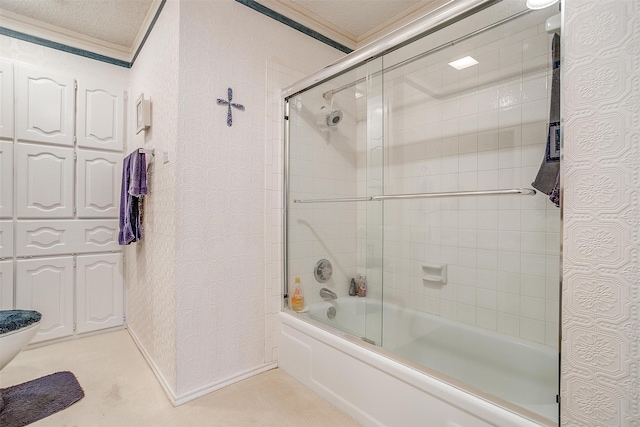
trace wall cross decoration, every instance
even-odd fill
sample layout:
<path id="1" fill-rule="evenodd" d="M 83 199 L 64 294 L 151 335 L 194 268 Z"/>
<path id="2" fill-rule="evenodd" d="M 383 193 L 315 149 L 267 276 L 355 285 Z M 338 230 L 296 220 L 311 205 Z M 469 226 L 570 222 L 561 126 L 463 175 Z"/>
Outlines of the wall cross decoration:
<path id="1" fill-rule="evenodd" d="M 232 113 L 231 106 L 241 111 L 245 111 L 245 107 L 243 105 L 231 102 L 233 94 L 232 88 L 228 88 L 228 100 L 217 99 L 217 105 L 228 106 L 227 118 L 226 122 L 227 126 L 232 127 Z"/>

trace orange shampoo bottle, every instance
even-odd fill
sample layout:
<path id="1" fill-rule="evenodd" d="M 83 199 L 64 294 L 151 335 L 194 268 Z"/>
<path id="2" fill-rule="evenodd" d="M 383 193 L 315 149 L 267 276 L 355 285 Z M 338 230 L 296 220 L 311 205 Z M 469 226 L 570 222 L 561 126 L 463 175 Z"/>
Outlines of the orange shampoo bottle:
<path id="1" fill-rule="evenodd" d="M 298 312 L 303 310 L 305 306 L 303 292 L 299 277 L 295 277 L 295 283 L 293 291 L 291 298 L 291 307 L 293 310 Z"/>

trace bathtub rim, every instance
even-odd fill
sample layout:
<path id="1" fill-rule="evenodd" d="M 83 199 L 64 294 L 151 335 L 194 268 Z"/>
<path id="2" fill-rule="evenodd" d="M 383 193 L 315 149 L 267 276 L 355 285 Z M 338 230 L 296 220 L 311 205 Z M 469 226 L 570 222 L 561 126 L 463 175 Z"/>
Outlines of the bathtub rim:
<path id="1" fill-rule="evenodd" d="M 304 313 L 296 312 L 285 306 L 280 312 L 280 316 L 286 316 L 321 331 L 358 347 L 364 351 L 370 352 L 379 357 L 385 359 L 385 363 L 391 363 L 391 368 L 395 363 L 437 381 L 482 401 L 486 403 L 543 426 L 552 427 L 560 427 L 560 413 L 556 422 L 525 408 L 473 387 L 461 381 L 407 359 L 379 346 L 368 343 L 362 339 L 332 326 L 311 318 Z M 335 349 L 349 354 L 353 357 L 378 369 L 381 369 L 382 362 L 378 361 L 366 360 L 360 355 L 345 351 L 347 346 L 340 346 L 339 341 L 333 343 L 321 334 L 314 338 Z M 427 392 L 423 386 L 419 385 L 407 375 L 399 375 L 397 368 L 389 374 L 404 382 Z M 306 331 L 289 324 L 288 325 L 306 334 Z"/>

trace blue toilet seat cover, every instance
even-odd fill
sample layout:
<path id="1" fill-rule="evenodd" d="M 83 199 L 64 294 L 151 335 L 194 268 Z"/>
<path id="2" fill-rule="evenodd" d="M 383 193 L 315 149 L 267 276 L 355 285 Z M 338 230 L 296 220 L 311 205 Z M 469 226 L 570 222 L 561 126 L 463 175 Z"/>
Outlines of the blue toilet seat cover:
<path id="1" fill-rule="evenodd" d="M 32 310 L 0 310 L 0 335 L 3 334 L 21 329 L 30 325 L 39 322 L 42 316 L 39 312 Z"/>

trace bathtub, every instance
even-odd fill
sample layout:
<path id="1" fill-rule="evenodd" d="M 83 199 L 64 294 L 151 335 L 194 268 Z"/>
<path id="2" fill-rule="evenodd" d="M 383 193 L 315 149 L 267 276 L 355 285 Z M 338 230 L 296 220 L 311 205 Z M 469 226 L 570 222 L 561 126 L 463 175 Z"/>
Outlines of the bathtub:
<path id="1" fill-rule="evenodd" d="M 435 316 L 389 304 L 382 305 L 368 298 L 347 297 L 312 305 L 305 314 L 285 310 L 280 315 L 281 324 L 278 353 L 279 367 L 365 425 L 402 426 L 519 426 L 557 425 L 558 409 L 556 398 L 558 383 L 557 352 L 551 348 Z M 327 318 L 327 311 L 331 306 L 337 310 L 333 319 Z M 364 336 L 378 344 L 373 345 L 362 340 Z M 379 330 L 383 314 L 385 322 L 383 331 Z"/>

